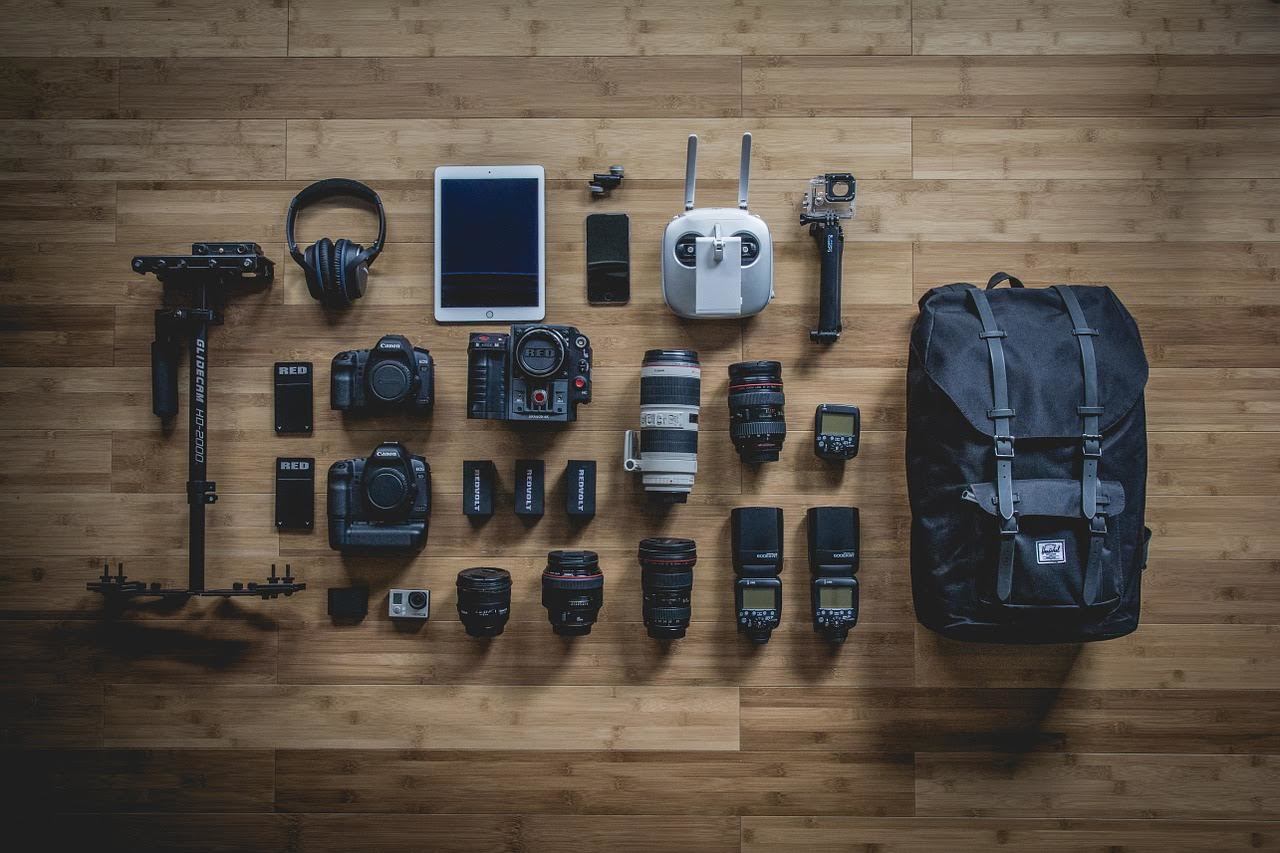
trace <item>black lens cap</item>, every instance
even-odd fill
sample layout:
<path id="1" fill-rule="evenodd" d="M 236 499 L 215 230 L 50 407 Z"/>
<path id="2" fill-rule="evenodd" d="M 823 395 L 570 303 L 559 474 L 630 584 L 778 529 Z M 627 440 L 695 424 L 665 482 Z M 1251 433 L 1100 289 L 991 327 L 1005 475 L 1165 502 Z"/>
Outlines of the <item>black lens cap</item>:
<path id="1" fill-rule="evenodd" d="M 369 501 L 377 508 L 383 510 L 391 510 L 401 505 L 407 495 L 407 483 L 402 472 L 393 468 L 382 468 L 377 471 L 369 478 L 366 490 Z"/>
<path id="2" fill-rule="evenodd" d="M 409 370 L 402 364 L 390 361 L 384 361 L 377 364 L 370 373 L 370 387 L 373 394 L 381 400 L 388 402 L 392 402 L 402 399 L 409 391 L 412 381 Z"/>

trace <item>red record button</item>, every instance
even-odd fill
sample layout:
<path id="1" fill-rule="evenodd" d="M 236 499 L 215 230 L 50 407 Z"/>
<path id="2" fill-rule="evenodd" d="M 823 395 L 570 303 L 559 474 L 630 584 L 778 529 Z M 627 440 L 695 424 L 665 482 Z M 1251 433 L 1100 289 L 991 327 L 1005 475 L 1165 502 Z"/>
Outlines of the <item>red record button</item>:
<path id="1" fill-rule="evenodd" d="M 546 403 L 547 395 L 544 390 L 535 390 L 532 395 L 534 403 L 541 404 Z"/>
<path id="2" fill-rule="evenodd" d="M 579 376 L 574 379 L 574 387 L 580 390 L 585 388 L 586 382 L 585 377 Z"/>

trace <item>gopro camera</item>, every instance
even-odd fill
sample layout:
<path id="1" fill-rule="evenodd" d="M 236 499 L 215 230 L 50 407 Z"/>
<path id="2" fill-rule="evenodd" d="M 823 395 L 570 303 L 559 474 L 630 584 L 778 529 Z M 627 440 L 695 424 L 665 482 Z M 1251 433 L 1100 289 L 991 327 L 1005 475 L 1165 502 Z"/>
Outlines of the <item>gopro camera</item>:
<path id="1" fill-rule="evenodd" d="M 416 619 L 425 620 L 429 618 L 430 591 L 426 589 L 390 589 L 389 594 L 389 616 L 394 619 Z"/>
<path id="2" fill-rule="evenodd" d="M 810 331 L 810 340 L 819 343 L 829 344 L 837 341 L 842 330 L 841 315 L 841 272 L 844 242 L 844 234 L 840 221 L 855 217 L 856 180 L 850 172 L 822 174 L 811 179 L 801 204 L 800 223 L 809 225 L 809 231 L 819 250 L 821 266 L 819 321 L 818 328 Z"/>

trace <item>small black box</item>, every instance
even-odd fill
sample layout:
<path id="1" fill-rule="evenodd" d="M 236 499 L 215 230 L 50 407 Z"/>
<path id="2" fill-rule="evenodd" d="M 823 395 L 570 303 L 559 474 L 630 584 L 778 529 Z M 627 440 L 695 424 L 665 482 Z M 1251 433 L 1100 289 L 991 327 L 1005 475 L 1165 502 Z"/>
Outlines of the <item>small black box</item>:
<path id="1" fill-rule="evenodd" d="M 314 494 L 315 472 L 314 458 L 277 457 L 275 477 L 275 516 L 277 529 L 312 529 L 314 525 Z"/>
<path id="2" fill-rule="evenodd" d="M 515 478 L 514 483 L 515 513 L 520 517 L 539 518 L 544 515 L 544 500 L 545 482 L 544 462 L 540 460 L 517 459 L 515 463 Z"/>
<path id="3" fill-rule="evenodd" d="M 311 362 L 278 362 L 273 366 L 274 388 L 275 431 L 279 434 L 310 434 L 313 430 L 313 366 Z"/>
<path id="4" fill-rule="evenodd" d="M 565 474 L 566 498 L 566 513 L 573 520 L 588 520 L 594 517 L 596 509 L 596 474 L 597 464 L 595 460 L 571 460 L 567 462 Z"/>
<path id="5" fill-rule="evenodd" d="M 328 597 L 328 615 L 334 619 L 359 621 L 367 615 L 369 590 L 367 586 L 354 586 L 345 588 L 335 587 L 327 589 Z"/>
<path id="6" fill-rule="evenodd" d="M 494 513 L 494 493 L 496 481 L 496 467 L 491 460 L 465 460 L 463 464 L 463 487 L 462 509 L 465 516 L 489 519 Z"/>

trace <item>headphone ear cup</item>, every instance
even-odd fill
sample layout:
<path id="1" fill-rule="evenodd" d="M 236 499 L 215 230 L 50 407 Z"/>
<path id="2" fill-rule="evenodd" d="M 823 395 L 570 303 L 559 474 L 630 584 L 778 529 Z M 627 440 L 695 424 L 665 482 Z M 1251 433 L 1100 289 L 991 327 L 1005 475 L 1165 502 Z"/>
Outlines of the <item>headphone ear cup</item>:
<path id="1" fill-rule="evenodd" d="M 351 301 L 347 286 L 346 267 L 346 260 L 349 249 L 349 241 L 341 237 L 334 245 L 332 264 L 333 264 L 333 283 L 331 296 L 335 303 L 344 307 L 351 305 Z"/>
<path id="2" fill-rule="evenodd" d="M 317 247 L 315 243 L 306 247 L 303 254 L 305 262 L 303 266 L 304 276 L 309 293 L 313 299 L 319 301 L 323 300 L 323 286 L 319 272 L 320 268 L 317 257 Z"/>
<path id="3" fill-rule="evenodd" d="M 334 286 L 335 278 L 333 270 L 333 255 L 334 245 L 330 239 L 326 237 L 320 239 L 315 245 L 315 268 L 317 272 L 317 281 L 320 291 L 318 298 L 323 305 L 331 307 L 342 304 L 334 299 Z"/>
<path id="4" fill-rule="evenodd" d="M 348 241 L 343 261 L 344 271 L 344 291 L 349 301 L 353 302 L 365 295 L 367 280 L 367 265 L 362 259 L 364 252 L 364 247 L 360 244 Z"/>

